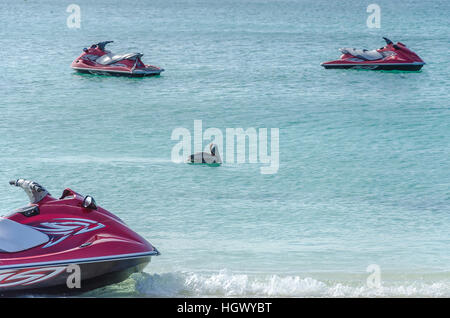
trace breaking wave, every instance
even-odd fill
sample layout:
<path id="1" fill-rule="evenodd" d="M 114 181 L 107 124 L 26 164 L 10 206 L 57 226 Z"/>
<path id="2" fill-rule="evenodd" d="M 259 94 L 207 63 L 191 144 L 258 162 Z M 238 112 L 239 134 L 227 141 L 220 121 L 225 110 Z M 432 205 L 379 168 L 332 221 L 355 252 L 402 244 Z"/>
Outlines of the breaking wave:
<path id="1" fill-rule="evenodd" d="M 243 274 L 232 274 L 224 270 L 214 274 L 203 274 L 183 272 L 158 274 L 149 274 L 145 273 L 134 277 L 136 292 L 143 296 L 154 297 L 450 297 L 450 280 L 446 279 L 432 282 L 416 281 L 411 282 L 407 281 L 384 283 L 378 288 L 368 287 L 364 282 L 359 284 L 340 282 L 322 281 L 309 277 L 272 275 L 266 276 L 251 276 Z"/>

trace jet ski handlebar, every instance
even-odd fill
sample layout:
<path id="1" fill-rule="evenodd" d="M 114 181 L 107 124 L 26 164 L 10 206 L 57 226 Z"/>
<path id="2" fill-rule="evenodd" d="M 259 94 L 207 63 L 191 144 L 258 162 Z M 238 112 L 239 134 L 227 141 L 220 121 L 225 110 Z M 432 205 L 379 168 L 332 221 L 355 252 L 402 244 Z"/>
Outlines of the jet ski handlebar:
<path id="1" fill-rule="evenodd" d="M 393 42 L 389 39 L 385 37 L 382 38 L 386 41 L 387 45 L 393 44 Z"/>
<path id="2" fill-rule="evenodd" d="M 16 186 L 21 188 L 25 191 L 28 196 L 30 200 L 30 203 L 34 204 L 37 203 L 42 200 L 45 196 L 50 195 L 50 193 L 43 187 L 36 182 L 30 180 L 20 179 L 16 179 L 18 180 L 13 180 L 8 183 L 11 185 Z"/>
<path id="3" fill-rule="evenodd" d="M 103 51 L 104 51 L 107 44 L 115 42 L 113 41 L 102 41 L 104 42 L 100 42 L 94 45 L 98 46 L 97 47 Z"/>

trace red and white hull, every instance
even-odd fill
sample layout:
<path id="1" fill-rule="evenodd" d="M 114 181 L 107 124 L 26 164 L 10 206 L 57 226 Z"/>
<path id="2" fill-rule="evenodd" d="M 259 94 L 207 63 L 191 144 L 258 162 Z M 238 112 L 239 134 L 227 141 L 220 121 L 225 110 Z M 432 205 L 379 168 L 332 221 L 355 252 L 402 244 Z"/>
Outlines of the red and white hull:
<path id="1" fill-rule="evenodd" d="M 327 69 L 355 69 L 378 70 L 391 70 L 414 71 L 418 71 L 426 64 L 422 62 L 402 63 L 373 63 L 369 62 L 363 63 L 355 63 L 357 62 L 352 63 L 347 61 L 342 61 L 338 60 L 338 61 L 329 62 L 320 64 Z"/>
<path id="2" fill-rule="evenodd" d="M 123 76 L 130 77 L 137 77 L 154 76 L 159 75 L 165 70 L 163 69 L 148 65 L 144 68 L 140 69 L 135 69 L 133 70 L 129 68 L 117 67 L 104 67 L 94 66 L 83 64 L 72 64 L 72 69 L 73 69 L 80 73 L 103 75 Z"/>
<path id="3" fill-rule="evenodd" d="M 0 269 L 0 296 L 27 294 L 68 294 L 84 292 L 111 284 L 118 283 L 126 279 L 133 273 L 142 271 L 149 263 L 152 255 L 158 255 L 151 252 L 149 255 L 131 256 L 122 255 L 121 257 L 106 259 L 84 260 L 77 260 L 61 263 L 41 265 L 37 264 L 31 266 Z M 70 276 L 74 274 L 73 264 L 79 266 L 80 275 L 80 288 L 70 286 L 72 280 Z"/>

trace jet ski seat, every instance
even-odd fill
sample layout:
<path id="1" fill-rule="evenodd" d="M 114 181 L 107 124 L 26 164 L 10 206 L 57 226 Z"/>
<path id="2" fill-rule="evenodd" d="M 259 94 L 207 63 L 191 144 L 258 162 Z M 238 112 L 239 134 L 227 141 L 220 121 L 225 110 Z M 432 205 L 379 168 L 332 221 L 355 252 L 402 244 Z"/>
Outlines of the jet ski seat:
<path id="1" fill-rule="evenodd" d="M 358 49 L 352 48 L 341 48 L 340 51 L 344 54 L 349 54 L 354 56 L 363 60 L 367 60 L 371 61 L 374 60 L 378 60 L 384 58 L 384 55 L 379 52 L 375 50 Z"/>
<path id="2" fill-rule="evenodd" d="M 5 218 L 0 217 L 0 252 L 6 252 L 10 253 L 23 251 L 48 242 L 50 238 L 45 234 L 41 232 L 30 227 Z"/>
<path id="3" fill-rule="evenodd" d="M 102 65 L 107 65 L 112 64 L 125 59 L 134 59 L 143 56 L 143 54 L 139 53 L 132 53 L 113 55 L 112 53 L 108 53 L 96 59 L 96 63 L 98 63 Z"/>

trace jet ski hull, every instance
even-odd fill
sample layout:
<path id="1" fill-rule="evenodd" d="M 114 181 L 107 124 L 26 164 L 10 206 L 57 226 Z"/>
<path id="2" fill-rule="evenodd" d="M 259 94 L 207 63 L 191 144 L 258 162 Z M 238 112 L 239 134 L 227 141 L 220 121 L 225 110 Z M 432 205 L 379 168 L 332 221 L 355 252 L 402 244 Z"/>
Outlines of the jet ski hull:
<path id="1" fill-rule="evenodd" d="M 421 63 L 397 64 L 382 64 L 384 63 L 376 64 L 351 64 L 335 63 L 330 62 L 321 64 L 325 69 L 355 69 L 378 70 L 390 70 L 413 71 L 418 71 L 422 68 L 425 63 Z"/>
<path id="2" fill-rule="evenodd" d="M 87 68 L 83 68 L 71 67 L 75 70 L 80 73 L 88 74 L 103 75 L 115 76 L 134 77 L 144 77 L 157 76 L 161 74 L 164 70 L 165 69 L 153 70 L 131 71 L 111 70 L 105 69 Z"/>
<path id="3" fill-rule="evenodd" d="M 138 257 L 98 261 L 77 262 L 61 264 L 57 263 L 40 266 L 33 266 L 5 269 L 0 269 L 0 296 L 14 296 L 30 294 L 74 294 L 89 291 L 101 287 L 121 282 L 126 279 L 132 274 L 143 270 L 151 260 L 151 256 L 142 256 Z M 69 284 L 74 284 L 73 276 L 75 272 L 72 265 L 78 265 L 80 270 L 80 283 L 79 287 Z"/>

